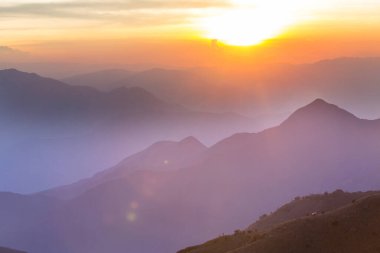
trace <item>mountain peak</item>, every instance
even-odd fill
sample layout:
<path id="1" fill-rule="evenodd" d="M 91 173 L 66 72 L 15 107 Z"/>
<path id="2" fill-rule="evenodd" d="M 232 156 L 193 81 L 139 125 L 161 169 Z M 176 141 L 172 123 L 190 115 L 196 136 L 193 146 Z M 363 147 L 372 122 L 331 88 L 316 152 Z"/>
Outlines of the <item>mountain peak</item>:
<path id="1" fill-rule="evenodd" d="M 323 109 L 330 110 L 338 110 L 346 112 L 345 110 L 341 109 L 337 106 L 333 104 L 329 103 L 326 101 L 320 98 L 317 98 L 312 102 L 305 106 L 299 109 L 298 111 L 301 110 L 325 110 Z"/>
<path id="2" fill-rule="evenodd" d="M 24 72 L 14 68 L 8 68 L 10 69 L 6 69 L 0 70 L 0 78 L 4 81 L 5 85 L 7 83 L 17 84 L 20 85 L 29 85 L 30 83 L 39 82 L 37 83 L 46 82 L 47 80 L 52 81 L 53 81 L 53 79 L 42 77 L 35 73 Z M 54 80 L 55 83 L 61 83 L 58 81 Z"/>
<path id="3" fill-rule="evenodd" d="M 318 98 L 316 99 L 312 102 L 308 105 L 310 106 L 311 105 L 332 105 L 330 104 L 324 100 L 320 98 Z"/>
<path id="4" fill-rule="evenodd" d="M 179 142 L 180 145 L 185 145 L 198 146 L 204 148 L 206 148 L 206 146 L 197 139 L 195 137 L 191 136 L 188 137 L 184 139 Z"/>
<path id="5" fill-rule="evenodd" d="M 337 122 L 338 121 L 357 120 L 357 117 L 351 113 L 333 104 L 329 103 L 322 99 L 318 98 L 309 104 L 295 111 L 283 124 L 288 124 L 294 122 L 298 122 L 296 123 L 302 122 L 315 123 L 316 121 L 320 122 L 329 121 L 333 121 Z"/>
<path id="6" fill-rule="evenodd" d="M 22 71 L 17 71 L 19 70 L 12 68 L 8 68 L 10 69 L 6 69 L 0 70 L 0 72 L 6 73 L 7 72 L 20 72 Z"/>
<path id="7" fill-rule="evenodd" d="M 34 73 L 30 73 L 18 70 L 18 69 L 13 68 L 10 68 L 6 69 L 0 70 L 0 74 L 15 75 L 31 75 L 36 76 L 36 74 Z"/>

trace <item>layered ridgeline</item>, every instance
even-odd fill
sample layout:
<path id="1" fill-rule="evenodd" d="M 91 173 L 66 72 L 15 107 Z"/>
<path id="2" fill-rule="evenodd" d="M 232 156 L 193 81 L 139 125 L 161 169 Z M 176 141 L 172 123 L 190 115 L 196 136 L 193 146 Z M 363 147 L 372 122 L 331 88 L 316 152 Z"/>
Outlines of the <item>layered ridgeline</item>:
<path id="1" fill-rule="evenodd" d="M 225 253 L 229 252 L 240 253 L 285 253 L 324 252 L 328 253 L 341 252 L 354 253 L 358 252 L 369 253 L 378 252 L 380 248 L 380 192 L 371 192 L 345 193 L 341 191 L 337 191 L 331 194 L 314 195 L 297 199 L 290 203 L 285 205 L 272 214 L 264 216 L 246 230 L 237 230 L 233 235 L 223 236 L 201 245 L 187 248 L 177 253 Z"/>
<path id="2" fill-rule="evenodd" d="M 7 205 L 0 206 L 0 245 L 26 250 L 31 253 L 133 252 L 146 253 L 159 253 L 174 252 L 179 249 L 198 244 L 223 233 L 229 233 L 250 223 L 254 219 L 276 208 L 296 196 L 341 189 L 349 191 L 362 191 L 380 189 L 380 120 L 363 120 L 336 106 L 319 99 L 298 110 L 279 126 L 256 134 L 236 134 L 209 148 L 205 147 L 194 138 L 187 138 L 180 142 L 164 142 L 158 143 L 139 153 L 126 159 L 117 166 L 75 184 L 47 191 L 31 196 L 7 195 Z M 308 212 L 324 211 L 314 208 Z"/>
<path id="3" fill-rule="evenodd" d="M 179 105 L 163 102 L 142 88 L 121 88 L 107 92 L 101 92 L 91 87 L 73 86 L 51 79 L 11 69 L 0 71 L 0 168 L 0 191 L 32 192 L 75 181 L 116 164 L 127 155 L 132 154 L 157 141 L 169 139 L 177 140 L 192 135 L 208 143 L 213 143 L 236 132 L 255 129 L 255 124 L 253 120 L 232 113 L 220 114 L 191 111 Z"/>
<path id="4" fill-rule="evenodd" d="M 290 65 L 280 65 L 260 66 L 256 65 L 247 70 L 231 71 L 219 71 L 215 69 L 206 69 L 202 68 L 174 70 L 166 69 L 154 69 L 137 72 L 122 70 L 108 70 L 85 74 L 65 79 L 64 81 L 70 84 L 94 87 L 101 90 L 109 90 L 119 87 L 140 87 L 169 102 L 182 104 L 193 109 L 219 112 L 228 111 L 233 111 L 256 117 L 262 115 L 262 120 L 272 120 L 262 114 L 276 114 L 291 111 L 318 95 L 338 103 L 361 114 L 372 118 L 380 115 L 380 107 L 378 103 L 380 75 L 379 71 L 380 65 L 380 58 L 341 58 L 337 59 L 326 60 L 310 64 Z M 275 119 L 283 119 L 279 114 Z"/>

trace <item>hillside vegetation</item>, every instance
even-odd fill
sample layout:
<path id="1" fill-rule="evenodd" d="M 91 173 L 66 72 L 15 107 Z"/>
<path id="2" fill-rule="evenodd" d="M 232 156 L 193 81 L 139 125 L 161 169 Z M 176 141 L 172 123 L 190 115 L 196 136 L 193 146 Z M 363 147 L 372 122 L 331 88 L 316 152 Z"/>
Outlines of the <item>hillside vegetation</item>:
<path id="1" fill-rule="evenodd" d="M 380 193 L 376 192 L 358 193 L 346 193 L 338 191 L 331 194 L 309 196 L 304 198 L 300 198 L 284 206 L 272 214 L 252 225 L 246 231 L 236 231 L 234 235 L 222 236 L 199 246 L 192 247 L 179 251 L 178 253 L 281 253 L 315 253 L 319 252 L 330 253 L 340 252 L 349 253 L 371 253 L 380 252 Z M 317 206 L 325 209 L 316 209 L 321 211 L 312 213 L 307 216 L 301 215 L 296 219 L 297 214 L 308 212 Z"/>

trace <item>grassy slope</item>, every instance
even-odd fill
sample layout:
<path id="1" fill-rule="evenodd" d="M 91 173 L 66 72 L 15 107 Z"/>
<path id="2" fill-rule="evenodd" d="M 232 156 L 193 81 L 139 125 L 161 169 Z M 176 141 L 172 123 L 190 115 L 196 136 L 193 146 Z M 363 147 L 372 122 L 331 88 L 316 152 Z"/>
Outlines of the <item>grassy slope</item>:
<path id="1" fill-rule="evenodd" d="M 297 209 L 296 201 L 301 205 L 305 205 L 305 201 L 313 203 L 318 200 L 324 199 L 326 203 L 333 203 L 333 194 L 337 200 L 335 203 L 340 203 L 344 205 L 333 210 L 313 216 L 308 216 L 283 222 L 278 225 L 271 229 L 266 231 L 255 231 L 249 230 L 236 232 L 233 236 L 223 236 L 199 246 L 184 249 L 179 253 L 303 253 L 307 252 L 314 253 L 320 252 L 329 253 L 341 252 L 348 253 L 375 253 L 380 252 L 380 193 L 353 193 L 351 197 L 362 197 L 359 200 L 353 199 L 348 203 L 344 203 L 343 199 L 350 199 L 350 194 L 340 192 L 336 192 L 327 196 L 321 195 L 316 195 L 296 200 L 288 205 Z M 279 216 L 278 211 L 271 215 Z"/>

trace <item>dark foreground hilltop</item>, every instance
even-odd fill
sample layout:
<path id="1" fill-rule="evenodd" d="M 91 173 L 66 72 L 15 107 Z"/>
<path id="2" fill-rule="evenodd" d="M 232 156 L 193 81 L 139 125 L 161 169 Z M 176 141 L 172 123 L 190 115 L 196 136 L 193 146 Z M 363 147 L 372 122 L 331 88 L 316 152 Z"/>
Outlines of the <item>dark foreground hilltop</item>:
<path id="1" fill-rule="evenodd" d="M 279 253 L 317 253 L 321 252 L 328 253 L 342 252 L 347 253 L 380 253 L 380 192 L 356 193 L 345 193 L 341 191 L 337 191 L 331 194 L 317 195 L 296 199 L 268 216 L 264 215 L 260 220 L 244 231 L 236 231 L 234 235 L 223 236 L 199 246 L 192 247 L 179 251 L 178 253 Z"/>

